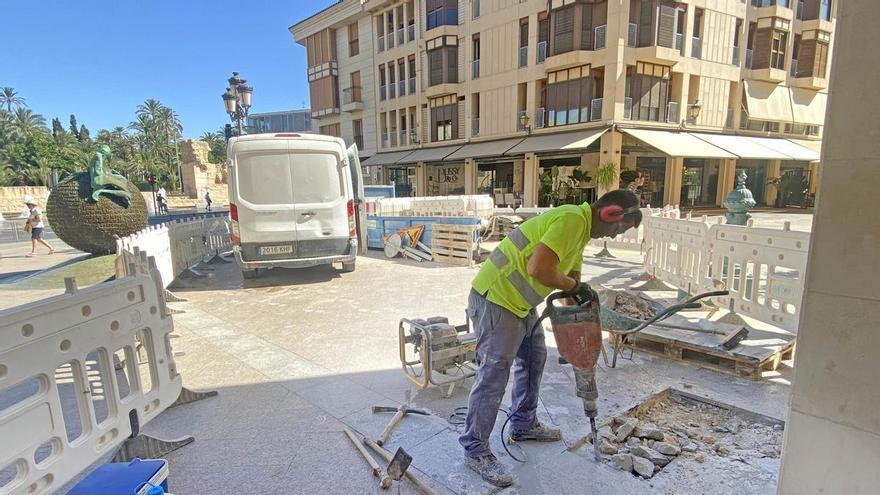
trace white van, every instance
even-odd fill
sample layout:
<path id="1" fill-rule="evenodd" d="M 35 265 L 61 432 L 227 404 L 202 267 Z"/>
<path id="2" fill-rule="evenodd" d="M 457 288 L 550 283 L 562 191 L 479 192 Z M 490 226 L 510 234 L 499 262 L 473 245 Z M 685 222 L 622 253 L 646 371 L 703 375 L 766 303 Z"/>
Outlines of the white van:
<path id="1" fill-rule="evenodd" d="M 355 270 L 356 255 L 366 250 L 366 237 L 361 170 L 356 147 L 347 148 L 341 138 L 313 134 L 277 133 L 248 135 L 230 139 L 227 145 L 229 202 L 234 256 L 245 278 L 256 277 L 260 269 L 275 267 L 293 268 L 340 263 L 344 272 Z"/>

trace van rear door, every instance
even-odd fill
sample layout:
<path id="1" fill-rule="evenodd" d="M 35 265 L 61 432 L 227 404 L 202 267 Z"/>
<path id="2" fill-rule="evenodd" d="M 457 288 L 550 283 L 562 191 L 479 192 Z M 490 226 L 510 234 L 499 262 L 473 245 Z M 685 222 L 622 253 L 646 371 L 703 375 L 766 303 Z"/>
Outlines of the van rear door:
<path id="1" fill-rule="evenodd" d="M 249 261 L 280 259 L 288 259 L 295 256 L 297 239 L 296 222 L 296 208 L 294 201 L 289 147 L 289 140 L 256 140 L 236 143 L 234 157 L 235 181 L 242 259 Z"/>
<path id="2" fill-rule="evenodd" d="M 329 150 L 316 146 L 312 149 L 290 149 L 292 194 L 296 205 L 297 258 L 305 258 L 344 254 L 348 251 L 349 235 L 347 204 L 351 196 L 351 187 L 344 172 L 344 164 L 340 155 Z M 293 146 L 299 143 L 293 142 Z"/>

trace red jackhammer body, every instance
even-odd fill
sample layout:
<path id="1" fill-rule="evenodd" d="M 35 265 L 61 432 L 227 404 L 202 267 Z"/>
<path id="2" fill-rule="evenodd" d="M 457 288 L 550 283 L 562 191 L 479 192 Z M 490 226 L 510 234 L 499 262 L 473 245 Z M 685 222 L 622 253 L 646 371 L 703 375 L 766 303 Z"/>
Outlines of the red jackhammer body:
<path id="1" fill-rule="evenodd" d="M 554 301 L 570 297 L 563 293 L 555 293 L 547 298 L 547 309 L 560 355 L 574 367 L 576 390 L 576 395 L 582 399 L 585 415 L 590 419 L 595 456 L 597 461 L 602 460 L 598 447 L 599 442 L 596 424 L 598 391 L 595 378 L 595 370 L 602 347 L 602 336 L 599 301 L 594 299 L 579 304 L 556 306 Z"/>

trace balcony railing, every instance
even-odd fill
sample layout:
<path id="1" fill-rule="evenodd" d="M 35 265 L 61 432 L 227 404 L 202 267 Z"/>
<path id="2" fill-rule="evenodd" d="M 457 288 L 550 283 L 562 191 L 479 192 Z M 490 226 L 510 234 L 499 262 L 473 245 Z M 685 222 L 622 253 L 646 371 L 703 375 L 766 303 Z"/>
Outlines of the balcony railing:
<path id="1" fill-rule="evenodd" d="M 534 123 L 535 128 L 545 128 L 545 107 L 540 107 L 536 109 L 535 116 L 535 125 Z"/>
<path id="2" fill-rule="evenodd" d="M 804 16 L 804 14 L 805 0 L 798 0 L 796 10 L 796 18 L 799 20 L 803 20 Z"/>
<path id="3" fill-rule="evenodd" d="M 478 79 L 480 76 L 480 60 L 478 59 L 472 61 L 472 79 Z"/>
<path id="4" fill-rule="evenodd" d="M 523 46 L 519 48 L 519 63 L 518 67 L 522 68 L 527 66 L 527 60 L 528 48 L 527 46 Z"/>
<path id="5" fill-rule="evenodd" d="M 478 117 L 472 119 L 472 125 L 471 136 L 478 136 L 480 133 L 480 120 Z"/>
<path id="6" fill-rule="evenodd" d="M 390 50 L 390 49 L 394 47 L 394 34 L 389 32 L 386 36 L 386 48 Z"/>
<path id="7" fill-rule="evenodd" d="M 675 33 L 674 49 L 679 51 L 680 52 L 684 51 L 683 50 L 683 33 Z"/>
<path id="8" fill-rule="evenodd" d="M 606 49 L 607 25 L 600 25 L 595 28 L 594 39 L 594 50 Z"/>
<path id="9" fill-rule="evenodd" d="M 603 98 L 595 98 L 591 100 L 591 104 L 590 121 L 598 121 L 602 119 L 603 102 Z"/>
<path id="10" fill-rule="evenodd" d="M 411 42 L 415 40 L 415 24 L 413 23 L 414 24 L 409 24 L 407 27 L 407 38 L 408 42 Z"/>
<path id="11" fill-rule="evenodd" d="M 412 77 L 408 80 L 408 84 L 409 88 L 408 87 L 409 94 L 415 94 L 416 90 L 416 77 Z"/>
<path id="12" fill-rule="evenodd" d="M 406 94 L 406 82 L 405 80 L 401 80 L 397 82 L 398 91 L 398 95 L 402 97 Z"/>
<path id="13" fill-rule="evenodd" d="M 745 68 L 748 69 L 752 69 L 753 63 L 753 50 L 751 49 L 746 49 Z"/>
<path id="14" fill-rule="evenodd" d="M 381 142 L 381 146 L 382 148 L 386 148 L 390 147 L 390 138 L 388 133 L 382 133 Z"/>
<path id="15" fill-rule="evenodd" d="M 736 46 L 734 46 L 732 51 L 731 64 L 735 66 L 739 66 L 740 62 L 740 48 Z"/>
<path id="16" fill-rule="evenodd" d="M 390 146 L 395 148 L 398 144 L 398 135 L 396 131 L 392 130 L 390 134 L 389 133 L 390 141 Z"/>
<path id="17" fill-rule="evenodd" d="M 379 52 L 383 52 L 385 49 L 385 40 L 384 36 L 380 35 L 378 38 L 378 44 L 377 42 Z"/>
<path id="18" fill-rule="evenodd" d="M 631 97 L 624 97 L 624 119 L 628 120 L 632 120 L 632 111 L 633 101 Z"/>
<path id="19" fill-rule="evenodd" d="M 521 110 L 517 112 L 516 123 L 516 128 L 518 131 L 522 131 L 526 130 L 526 127 L 522 125 L 521 120 L 523 116 L 527 115 L 527 111 L 525 110 Z"/>
<path id="20" fill-rule="evenodd" d="M 636 23 L 629 23 L 628 26 L 627 47 L 636 47 L 637 45 L 638 39 L 637 35 L 638 31 L 638 27 Z"/>
<path id="21" fill-rule="evenodd" d="M 398 133 L 399 139 L 399 145 L 404 147 L 407 143 L 407 133 L 405 130 L 401 129 Z"/>
<path id="22" fill-rule="evenodd" d="M 349 104 L 355 102 L 362 102 L 362 89 L 359 85 L 343 89 L 343 104 Z"/>
<path id="23" fill-rule="evenodd" d="M 397 97 L 396 96 L 396 85 L 392 81 L 388 86 L 388 95 L 389 99 Z"/>
<path id="24" fill-rule="evenodd" d="M 791 62 L 790 73 L 791 77 L 795 78 L 797 77 L 798 67 L 798 60 L 794 59 L 793 58 Z"/>
<path id="25" fill-rule="evenodd" d="M 692 37 L 691 57 L 694 58 L 700 59 L 702 54 L 702 47 L 701 38 L 697 37 Z"/>
<path id="26" fill-rule="evenodd" d="M 396 31 L 397 39 L 397 45 L 403 45 L 405 42 L 405 37 L 404 28 L 402 27 Z"/>
<path id="27" fill-rule="evenodd" d="M 547 54 L 547 41 L 540 41 L 537 45 L 536 64 L 542 64 L 546 60 Z"/>
<path id="28" fill-rule="evenodd" d="M 680 103 L 670 101 L 667 105 L 667 117 L 666 119 L 667 123 L 678 123 L 680 119 Z"/>
<path id="29" fill-rule="evenodd" d="M 380 88 L 380 96 L 379 94 L 380 101 L 385 101 L 387 98 L 387 88 L 385 85 L 381 85 Z"/>
<path id="30" fill-rule="evenodd" d="M 362 135 L 354 135 L 353 140 L 354 138 L 354 143 L 355 143 L 358 150 L 363 150 L 364 148 L 364 139 Z"/>

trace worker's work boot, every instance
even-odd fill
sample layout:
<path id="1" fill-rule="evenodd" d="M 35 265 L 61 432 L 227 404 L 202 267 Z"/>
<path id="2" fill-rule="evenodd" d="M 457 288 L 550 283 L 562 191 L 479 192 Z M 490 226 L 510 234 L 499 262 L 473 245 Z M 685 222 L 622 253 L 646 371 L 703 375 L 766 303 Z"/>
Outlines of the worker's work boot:
<path id="1" fill-rule="evenodd" d="M 497 459 L 494 454 L 490 453 L 485 455 L 477 457 L 472 457 L 465 455 L 465 464 L 470 468 L 481 475 L 484 480 L 498 487 L 505 487 L 510 486 L 513 482 L 513 477 L 506 466 Z"/>
<path id="2" fill-rule="evenodd" d="M 520 430 L 514 429 L 511 433 L 510 438 L 514 441 L 527 441 L 550 442 L 560 441 L 562 438 L 560 430 L 547 427 L 539 422 L 537 422 L 533 428 L 526 430 Z"/>

